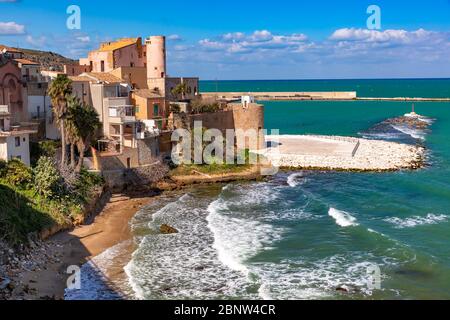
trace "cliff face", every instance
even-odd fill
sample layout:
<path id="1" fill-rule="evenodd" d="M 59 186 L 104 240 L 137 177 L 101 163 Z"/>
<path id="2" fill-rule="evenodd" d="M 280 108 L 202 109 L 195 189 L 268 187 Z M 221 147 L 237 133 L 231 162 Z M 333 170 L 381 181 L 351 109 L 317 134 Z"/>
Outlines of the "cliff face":
<path id="1" fill-rule="evenodd" d="M 74 60 L 67 58 L 59 54 L 52 52 L 42 51 L 27 49 L 19 49 L 24 52 L 25 59 L 31 60 L 37 62 L 41 65 L 42 69 L 47 70 L 63 71 L 63 64 L 77 64 L 78 62 Z"/>

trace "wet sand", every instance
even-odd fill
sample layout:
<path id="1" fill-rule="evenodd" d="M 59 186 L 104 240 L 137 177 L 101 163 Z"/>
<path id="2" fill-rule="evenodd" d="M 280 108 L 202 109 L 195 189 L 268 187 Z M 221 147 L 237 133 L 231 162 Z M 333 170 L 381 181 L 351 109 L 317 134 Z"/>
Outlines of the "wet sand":
<path id="1" fill-rule="evenodd" d="M 117 244 L 133 238 L 129 227 L 129 221 L 141 207 L 147 204 L 156 198 L 149 196 L 130 197 L 119 195 L 113 195 L 109 202 L 91 224 L 78 227 L 72 231 L 59 233 L 49 239 L 46 254 L 52 257 L 47 264 L 34 271 L 23 271 L 14 281 L 19 284 L 13 292 L 13 298 L 20 299 L 63 299 L 68 276 L 67 271 L 68 266 L 75 265 L 80 267 L 89 260 Z M 117 271 L 117 276 L 124 271 L 122 269 Z M 132 251 L 128 249 L 130 256 Z"/>

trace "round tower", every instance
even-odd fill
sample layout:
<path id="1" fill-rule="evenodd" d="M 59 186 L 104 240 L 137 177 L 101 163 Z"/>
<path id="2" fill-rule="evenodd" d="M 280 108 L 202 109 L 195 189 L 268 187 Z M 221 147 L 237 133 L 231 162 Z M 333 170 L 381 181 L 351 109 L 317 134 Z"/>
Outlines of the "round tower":
<path id="1" fill-rule="evenodd" d="M 147 78 L 166 78 L 166 53 L 165 36 L 152 36 L 146 40 L 147 58 Z"/>

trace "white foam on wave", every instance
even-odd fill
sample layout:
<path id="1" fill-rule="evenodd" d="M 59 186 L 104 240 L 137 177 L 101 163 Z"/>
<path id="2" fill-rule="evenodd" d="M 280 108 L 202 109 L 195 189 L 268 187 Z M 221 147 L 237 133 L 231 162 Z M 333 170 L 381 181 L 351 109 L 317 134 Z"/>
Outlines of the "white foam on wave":
<path id="1" fill-rule="evenodd" d="M 407 126 L 395 125 L 391 125 L 394 129 L 405 134 L 410 136 L 415 139 L 424 140 L 425 140 L 425 135 L 423 131 L 421 130 L 410 128 Z"/>
<path id="2" fill-rule="evenodd" d="M 344 227 L 358 226 L 357 219 L 347 212 L 335 209 L 336 208 L 330 208 L 328 213 L 336 222 L 339 226 Z"/>
<path id="3" fill-rule="evenodd" d="M 360 252 L 346 254 L 340 254 L 316 260 L 309 259 L 304 261 L 299 259 L 294 258 L 285 260 L 278 263 L 266 263 L 257 265 L 251 270 L 258 274 L 263 284 L 259 290 L 259 294 L 262 299 L 272 300 L 273 299 L 281 300 L 318 299 L 335 298 L 337 294 L 335 289 L 344 287 L 349 289 L 353 293 L 357 293 L 370 297 L 373 293 L 369 284 L 371 280 L 370 274 L 368 274 L 368 268 L 376 265 L 383 269 L 389 265 L 395 265 L 397 261 L 380 261 L 375 256 L 370 253 Z"/>
<path id="4" fill-rule="evenodd" d="M 362 134 L 361 134 L 364 139 L 373 139 L 392 140 L 396 140 L 400 138 L 400 135 L 396 133 L 364 133 Z"/>
<path id="5" fill-rule="evenodd" d="M 205 199 L 193 195 L 182 197 L 166 205 L 153 214 L 152 221 L 148 222 L 148 228 L 154 230 L 162 224 L 166 223 L 176 228 L 180 233 L 169 235 L 163 235 L 156 232 L 144 236 L 126 269 L 130 284 L 133 288 L 137 298 L 142 299 L 218 299 L 226 297 L 238 297 L 245 296 L 248 280 L 239 272 L 234 271 L 223 265 L 217 256 L 217 251 L 213 248 L 214 238 L 208 227 L 206 219 L 207 213 Z M 249 296 L 250 299 L 256 296 Z"/>
<path id="6" fill-rule="evenodd" d="M 304 183 L 305 181 L 303 173 L 294 173 L 287 177 L 287 184 L 291 187 L 296 187 Z"/>
<path id="7" fill-rule="evenodd" d="M 264 216 L 259 217 L 241 215 L 239 217 L 230 213 L 227 201 L 220 197 L 209 205 L 207 219 L 209 228 L 214 235 L 214 247 L 217 251 L 219 259 L 222 263 L 233 270 L 238 271 L 249 277 L 250 272 L 244 261 L 254 256 L 263 250 L 270 247 L 274 242 L 280 239 L 282 230 L 275 228 L 267 223 L 263 222 Z M 238 199 L 233 198 L 232 202 L 234 205 L 243 203 L 256 205 L 272 200 L 273 191 L 268 188 L 257 188 L 252 189 L 247 189 L 245 193 L 239 195 Z M 264 184 L 260 184 L 259 187 L 264 187 Z"/>
<path id="8" fill-rule="evenodd" d="M 426 216 L 415 216 L 407 218 L 403 218 L 393 217 L 384 219 L 384 221 L 394 224 L 397 229 L 410 228 L 416 227 L 416 226 L 436 224 L 448 221 L 449 216 L 445 215 L 441 215 L 429 214 Z"/>
<path id="9" fill-rule="evenodd" d="M 74 289 L 74 290 L 65 289 L 65 300 L 109 300 L 122 299 L 123 295 L 117 287 L 114 289 L 110 279 L 109 271 L 117 264 L 116 258 L 120 256 L 131 244 L 131 239 L 118 244 L 110 248 L 83 265 L 80 270 L 81 282 L 81 290 Z M 120 286 L 124 284 L 114 284 L 115 286 Z"/>

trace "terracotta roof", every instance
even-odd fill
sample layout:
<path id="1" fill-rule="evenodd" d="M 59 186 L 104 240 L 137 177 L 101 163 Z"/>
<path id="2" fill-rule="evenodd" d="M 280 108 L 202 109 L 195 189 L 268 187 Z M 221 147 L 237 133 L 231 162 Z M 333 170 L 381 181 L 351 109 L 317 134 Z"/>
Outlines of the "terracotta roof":
<path id="1" fill-rule="evenodd" d="M 126 82 L 122 79 L 117 77 L 109 73 L 93 72 L 87 72 L 77 76 L 79 77 L 86 78 L 90 80 L 82 80 L 80 81 L 100 82 L 104 82 L 109 84 L 112 83 L 124 83 Z"/>
<path id="2" fill-rule="evenodd" d="M 90 72 L 85 74 L 87 75 L 95 78 L 99 80 L 98 81 L 110 83 L 121 83 L 125 82 L 124 80 L 109 73 L 102 73 Z"/>
<path id="3" fill-rule="evenodd" d="M 133 44 L 137 43 L 137 42 L 139 38 L 127 38 L 125 39 L 120 39 L 116 41 L 113 42 L 103 43 L 98 51 L 112 51 L 125 47 L 129 46 Z"/>
<path id="4" fill-rule="evenodd" d="M 89 77 L 85 76 L 70 76 L 68 77 L 71 81 L 76 82 L 93 82 L 93 79 Z"/>
<path id="5" fill-rule="evenodd" d="M 154 91 L 149 89 L 137 89 L 139 90 L 134 90 L 133 93 L 138 96 L 144 98 L 160 98 L 164 97 Z"/>
<path id="6" fill-rule="evenodd" d="M 18 49 L 13 48 L 2 45 L 0 45 L 0 51 L 3 51 L 5 48 L 7 52 L 24 53 Z"/>
<path id="7" fill-rule="evenodd" d="M 29 60 L 25 59 L 15 59 L 13 60 L 24 65 L 39 65 L 39 63 Z"/>

